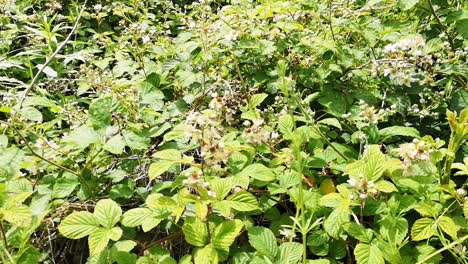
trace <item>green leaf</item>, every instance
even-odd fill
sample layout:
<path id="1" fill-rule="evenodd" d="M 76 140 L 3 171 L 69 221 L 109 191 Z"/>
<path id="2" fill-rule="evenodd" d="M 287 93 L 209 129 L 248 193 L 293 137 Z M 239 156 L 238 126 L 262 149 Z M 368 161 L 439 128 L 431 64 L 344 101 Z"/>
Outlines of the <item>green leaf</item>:
<path id="1" fill-rule="evenodd" d="M 123 137 L 119 134 L 118 134 L 109 139 L 104 145 L 103 148 L 113 154 L 117 154 L 118 155 L 123 153 L 126 145 Z"/>
<path id="2" fill-rule="evenodd" d="M 66 237 L 72 239 L 79 239 L 84 237 L 90 234 L 99 228 L 99 222 L 93 214 L 89 212 L 73 212 L 64 219 L 60 224 L 58 228 L 61 234 Z"/>
<path id="3" fill-rule="evenodd" d="M 183 123 L 179 123 L 181 124 L 176 125 L 172 130 L 164 135 L 164 142 L 170 141 L 184 137 L 187 133 L 187 131 L 191 131 L 192 127 L 188 125 Z"/>
<path id="4" fill-rule="evenodd" d="M 105 249 L 109 241 L 110 229 L 100 228 L 91 233 L 88 239 L 88 240 L 90 255 L 93 256 L 97 255 Z"/>
<path id="5" fill-rule="evenodd" d="M 206 245 L 208 241 L 208 232 L 206 224 L 202 222 L 202 221 L 195 217 L 187 217 L 182 228 L 183 232 L 185 236 L 185 240 L 191 245 L 200 247 Z"/>
<path id="6" fill-rule="evenodd" d="M 363 176 L 369 181 L 375 181 L 381 177 L 387 168 L 386 159 L 384 154 L 380 150 L 380 145 L 369 145 L 366 149 L 364 159 L 356 161 L 346 166 L 345 174 L 349 174 L 350 177 L 359 179 Z"/>
<path id="7" fill-rule="evenodd" d="M 142 133 L 137 133 L 132 131 L 126 130 L 124 130 L 122 134 L 125 142 L 127 146 L 131 148 L 133 150 L 143 150 L 147 149 L 150 143 L 150 138 L 149 138 L 145 135 Z"/>
<path id="8" fill-rule="evenodd" d="M 279 118 L 278 123 L 278 127 L 280 132 L 286 140 L 287 139 L 292 139 L 293 135 L 294 126 L 294 122 L 291 116 L 292 115 L 284 115 L 280 117 Z"/>
<path id="9" fill-rule="evenodd" d="M 218 254 L 216 250 L 214 249 L 212 245 L 208 245 L 203 248 L 200 248 L 195 251 L 194 256 L 194 264 L 217 264 L 219 263 L 218 258 Z"/>
<path id="10" fill-rule="evenodd" d="M 153 180 L 159 176 L 167 171 L 174 163 L 171 161 L 163 161 L 165 160 L 161 161 L 155 162 L 151 164 L 148 170 L 148 175 L 151 181 L 152 180 Z"/>
<path id="11" fill-rule="evenodd" d="M 124 213 L 121 221 L 122 225 L 129 227 L 135 227 L 140 225 L 147 219 L 152 217 L 153 213 L 154 212 L 149 209 L 145 208 L 133 208 Z"/>
<path id="12" fill-rule="evenodd" d="M 455 26 L 456 26 L 455 28 L 456 30 L 465 40 L 468 39 L 468 19 L 460 19 L 456 21 Z"/>
<path id="13" fill-rule="evenodd" d="M 25 205 L 16 205 L 18 206 L 13 206 L 6 209 L 4 209 L 0 210 L 0 217 L 2 214 L 4 220 L 9 222 L 14 225 L 22 227 L 27 227 L 31 225 L 32 220 L 32 216 L 31 211 L 29 207 Z"/>
<path id="14" fill-rule="evenodd" d="M 400 0 L 400 3 L 399 4 L 402 9 L 403 10 L 405 11 L 410 9 L 415 6 L 415 5 L 419 3 L 419 0 Z"/>
<path id="15" fill-rule="evenodd" d="M 381 192 L 388 193 L 394 192 L 398 192 L 398 190 L 393 183 L 383 180 L 381 180 L 375 183 L 375 188 Z"/>
<path id="16" fill-rule="evenodd" d="M 259 207 L 258 202 L 256 198 L 249 192 L 245 191 L 241 191 L 241 192 L 236 193 L 227 198 L 229 202 L 229 206 L 238 211 L 241 211 L 246 212 L 255 210 L 260 208 Z"/>
<path id="17" fill-rule="evenodd" d="M 385 262 L 382 253 L 379 248 L 373 245 L 371 245 L 359 243 L 355 248 L 354 250 L 354 254 L 357 262 L 357 264 L 385 264 Z"/>
<path id="18" fill-rule="evenodd" d="M 65 136 L 64 142 L 75 145 L 79 148 L 83 149 L 89 146 L 90 145 L 101 141 L 101 138 L 99 134 L 94 130 L 86 126 L 82 126 L 74 130 L 66 137 Z"/>
<path id="19" fill-rule="evenodd" d="M 387 241 L 391 243 L 396 246 L 398 246 L 402 243 L 406 236 L 408 232 L 408 223 L 406 219 L 402 217 L 385 216 L 379 223 L 380 228 L 379 231 L 382 237 Z"/>
<path id="20" fill-rule="evenodd" d="M 210 181 L 210 190 L 214 192 L 216 195 L 217 199 L 222 200 L 227 196 L 234 186 L 229 179 L 225 178 L 217 178 Z"/>
<path id="21" fill-rule="evenodd" d="M 276 179 L 276 176 L 274 172 L 269 168 L 261 164 L 257 163 L 249 165 L 245 168 L 239 173 L 237 175 L 238 177 L 247 176 L 251 177 L 258 180 L 267 182 L 272 181 Z"/>
<path id="22" fill-rule="evenodd" d="M 460 226 L 456 224 L 454 220 L 451 217 L 447 216 L 443 215 L 445 216 L 441 216 L 437 223 L 440 228 L 454 239 L 458 238 L 457 234 L 460 229 Z"/>
<path id="23" fill-rule="evenodd" d="M 345 225 L 345 229 L 347 233 L 355 238 L 361 242 L 368 243 L 370 243 L 372 239 L 373 235 L 373 231 L 371 229 L 367 229 L 363 227 L 363 226 L 353 222 Z"/>
<path id="24" fill-rule="evenodd" d="M 276 239 L 272 231 L 266 228 L 262 227 L 252 227 L 248 229 L 248 236 L 250 245 L 256 250 L 257 255 L 264 256 L 268 257 L 270 260 L 274 260 L 279 250 Z"/>
<path id="25" fill-rule="evenodd" d="M 20 116 L 28 120 L 37 122 L 41 122 L 43 121 L 43 117 L 41 112 L 37 109 L 33 107 L 29 106 L 27 107 L 23 107 L 19 112 Z"/>
<path id="26" fill-rule="evenodd" d="M 53 191 L 51 197 L 54 198 L 64 198 L 71 194 L 79 184 L 79 180 L 77 176 L 73 175 L 68 175 L 65 177 L 63 177 L 55 181 L 53 188 Z"/>
<path id="27" fill-rule="evenodd" d="M 321 206 L 330 207 L 338 207 L 342 200 L 343 199 L 341 195 L 337 193 L 330 193 L 320 198 L 320 204 Z"/>
<path id="28" fill-rule="evenodd" d="M 341 124 L 339 122 L 336 118 L 326 118 L 324 119 L 323 119 L 317 122 L 317 123 L 322 124 L 328 125 L 329 126 L 333 126 L 341 130 L 342 130 Z"/>
<path id="29" fill-rule="evenodd" d="M 324 224 L 324 228 L 327 233 L 331 236 L 337 239 L 339 235 L 340 235 L 343 224 L 349 222 L 350 212 L 349 205 L 350 201 L 347 199 L 342 199 L 339 206 L 333 210 L 331 214 L 325 219 Z"/>
<path id="30" fill-rule="evenodd" d="M 159 151 L 158 151 L 153 154 L 152 156 L 155 158 L 161 159 L 164 160 L 176 162 L 180 162 L 181 158 L 181 152 L 175 149 L 167 149 Z"/>
<path id="31" fill-rule="evenodd" d="M 112 110 L 111 112 L 112 102 L 112 97 L 108 96 L 109 97 L 100 98 L 94 101 L 90 104 L 88 113 L 92 124 L 94 129 L 98 130 L 110 126 L 111 122 L 111 116 Z"/>
<path id="32" fill-rule="evenodd" d="M 261 94 L 256 94 L 252 95 L 250 99 L 249 100 L 249 107 L 251 108 L 255 108 L 259 105 L 266 99 L 268 95 L 264 93 L 259 93 Z"/>
<path id="33" fill-rule="evenodd" d="M 411 232 L 412 240 L 414 241 L 418 241 L 430 238 L 431 237 L 436 234 L 435 225 L 435 223 L 433 219 L 427 218 L 423 218 L 416 220 L 412 227 Z"/>
<path id="34" fill-rule="evenodd" d="M 279 247 L 279 252 L 278 257 L 279 261 L 276 263 L 291 263 L 291 264 L 300 262 L 302 258 L 302 244 L 295 242 L 284 242 L 286 243 L 282 243 Z"/>
<path id="35" fill-rule="evenodd" d="M 211 243 L 215 249 L 219 250 L 219 253 L 223 253 L 227 256 L 229 252 L 229 248 L 234 242 L 236 238 L 239 234 L 243 226 L 242 220 L 234 219 L 236 220 L 226 221 L 222 222 L 219 226 L 217 226 L 213 234 Z"/>
<path id="36" fill-rule="evenodd" d="M 122 211 L 120 207 L 117 203 L 110 199 L 103 199 L 105 200 L 101 200 L 96 204 L 94 214 L 95 217 L 101 225 L 108 229 L 112 228 L 120 219 L 121 214 L 122 216 Z"/>
<path id="37" fill-rule="evenodd" d="M 419 138 L 420 136 L 419 132 L 417 129 L 410 127 L 397 126 L 394 126 L 385 128 L 379 130 L 379 134 L 383 139 L 390 138 L 396 136 L 404 136 L 408 137 Z"/>

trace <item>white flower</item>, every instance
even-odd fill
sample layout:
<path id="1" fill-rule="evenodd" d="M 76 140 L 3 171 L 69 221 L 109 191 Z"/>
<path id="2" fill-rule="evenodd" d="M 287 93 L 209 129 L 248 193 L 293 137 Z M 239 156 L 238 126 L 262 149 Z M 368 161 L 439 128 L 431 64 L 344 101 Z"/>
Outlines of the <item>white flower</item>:
<path id="1" fill-rule="evenodd" d="M 368 188 L 374 188 L 375 186 L 375 185 L 374 181 L 369 181 L 368 184 Z"/>
<path id="2" fill-rule="evenodd" d="M 147 35 L 143 37 L 142 36 L 142 41 L 143 43 L 147 43 L 150 39 L 151 38 Z"/>
<path id="3" fill-rule="evenodd" d="M 456 191 L 459 196 L 465 196 L 467 193 L 467 191 L 461 188 L 459 189 L 456 190 Z"/>
<path id="4" fill-rule="evenodd" d="M 346 118 L 345 119 L 350 117 L 351 115 L 351 113 L 345 113 L 347 114 L 343 114 L 342 117 L 342 118 Z"/>
<path id="5" fill-rule="evenodd" d="M 210 191 L 207 192 L 208 195 L 214 198 L 216 198 L 216 193 L 210 190 Z"/>
<path id="6" fill-rule="evenodd" d="M 361 199 L 365 199 L 369 196 L 365 193 L 360 193 L 360 195 L 359 195 Z"/>
<path id="7" fill-rule="evenodd" d="M 274 131 L 274 132 L 271 133 L 271 138 L 275 139 L 279 137 L 279 133 L 278 133 Z"/>
<path id="8" fill-rule="evenodd" d="M 295 238 L 296 236 L 295 232 L 291 232 L 293 231 L 289 229 L 284 228 L 286 229 L 283 229 L 279 231 L 281 235 L 282 235 L 286 238 L 291 238 L 289 237 Z"/>
<path id="9" fill-rule="evenodd" d="M 351 178 L 347 181 L 351 186 L 355 187 L 357 184 L 357 180 L 355 178 Z"/>
<path id="10" fill-rule="evenodd" d="M 96 12 L 98 12 L 102 10 L 103 6 L 102 5 L 98 3 L 99 4 L 94 5 L 94 7 L 93 7 Z"/>

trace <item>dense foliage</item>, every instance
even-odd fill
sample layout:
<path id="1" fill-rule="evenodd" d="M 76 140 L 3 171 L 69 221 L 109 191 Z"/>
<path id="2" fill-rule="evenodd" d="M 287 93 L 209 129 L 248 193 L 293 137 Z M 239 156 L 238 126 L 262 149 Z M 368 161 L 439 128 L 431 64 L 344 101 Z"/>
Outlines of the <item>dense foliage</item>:
<path id="1" fill-rule="evenodd" d="M 468 3 L 461 0 L 400 0 L 256 1 L 248 0 L 214 1 L 90 0 L 0 0 L 0 34 L 0 263 L 184 263 L 205 264 L 218 263 L 371 263 L 468 263 L 468 157 L 468 105 Z"/>

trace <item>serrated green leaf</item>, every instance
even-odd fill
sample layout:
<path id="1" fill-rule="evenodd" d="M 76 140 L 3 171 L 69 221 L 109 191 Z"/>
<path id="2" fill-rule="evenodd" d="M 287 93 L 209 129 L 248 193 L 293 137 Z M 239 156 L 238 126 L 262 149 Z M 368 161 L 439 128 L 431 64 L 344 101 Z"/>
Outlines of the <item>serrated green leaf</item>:
<path id="1" fill-rule="evenodd" d="M 320 204 L 321 206 L 332 207 L 338 207 L 341 202 L 343 198 L 340 194 L 336 193 L 330 193 L 320 198 Z"/>
<path id="2" fill-rule="evenodd" d="M 355 178 L 359 179 L 363 176 L 369 181 L 375 181 L 379 179 L 383 174 L 387 167 L 385 156 L 380 150 L 380 145 L 369 145 L 366 149 L 364 159 L 356 161 L 346 166 L 345 174 L 348 174 L 351 178 Z"/>
<path id="3" fill-rule="evenodd" d="M 152 217 L 153 213 L 150 209 L 144 208 L 133 208 L 124 213 L 121 221 L 122 225 L 129 227 L 135 227 L 140 225 L 147 219 L 151 217 Z"/>
<path id="4" fill-rule="evenodd" d="M 250 99 L 249 100 L 249 107 L 251 108 L 255 108 L 259 105 L 266 99 L 268 95 L 264 93 L 259 93 L 261 94 L 256 94 L 252 95 Z"/>
<path id="5" fill-rule="evenodd" d="M 371 229 L 367 229 L 363 226 L 353 222 L 345 225 L 344 229 L 345 229 L 347 233 L 361 242 L 368 243 L 370 243 L 373 237 L 373 233 Z"/>
<path id="6" fill-rule="evenodd" d="M 93 128 L 98 130 L 110 126 L 111 122 L 111 116 L 112 110 L 111 112 L 112 102 L 112 97 L 108 96 L 109 97 L 100 98 L 94 101 L 90 104 L 88 113 L 92 124 L 93 124 Z"/>
<path id="7" fill-rule="evenodd" d="M 101 141 L 101 137 L 100 136 L 96 131 L 91 128 L 84 126 L 82 126 L 74 130 L 66 137 L 65 136 L 64 142 L 75 145 L 79 148 L 85 148 L 92 144 L 93 144 L 97 143 Z"/>
<path id="8" fill-rule="evenodd" d="M 32 216 L 31 211 L 29 207 L 25 205 L 16 205 L 18 206 L 13 206 L 6 209 L 4 209 L 0 210 L 0 216 L 3 215 L 3 219 L 14 225 L 22 227 L 26 227 L 31 225 L 32 220 Z"/>
<path id="9" fill-rule="evenodd" d="M 109 139 L 104 145 L 103 148 L 113 154 L 122 154 L 124 151 L 126 145 L 123 137 L 119 134 L 118 134 Z"/>
<path id="10" fill-rule="evenodd" d="M 222 222 L 219 226 L 217 226 L 213 234 L 211 243 L 213 247 L 218 250 L 223 251 L 227 253 L 229 252 L 229 248 L 234 242 L 236 238 L 239 234 L 243 226 L 242 220 L 234 219 L 236 220 L 226 221 Z"/>
<path id="11" fill-rule="evenodd" d="M 181 158 L 181 152 L 175 149 L 166 149 L 154 153 L 152 156 L 155 158 L 161 159 L 164 160 L 176 162 L 180 162 Z"/>
<path id="12" fill-rule="evenodd" d="M 354 253 L 355 257 L 358 264 L 385 264 L 385 262 L 382 253 L 379 248 L 373 245 L 371 245 L 359 243 L 356 247 L 355 246 Z"/>
<path id="13" fill-rule="evenodd" d="M 79 239 L 84 237 L 92 233 L 99 228 L 100 224 L 93 214 L 89 212 L 73 212 L 64 219 L 60 224 L 58 228 L 61 234 L 66 237 L 72 239 Z"/>
<path id="14" fill-rule="evenodd" d="M 218 254 L 216 250 L 211 246 L 213 245 L 208 245 L 204 247 L 197 249 L 194 254 L 194 264 L 217 264 L 219 263 L 218 258 Z"/>
<path id="15" fill-rule="evenodd" d="M 423 218 L 416 220 L 412 227 L 411 232 L 411 236 L 413 241 L 418 241 L 430 238 L 431 237 L 436 234 L 435 227 L 435 223 L 433 219 L 427 218 Z"/>
<path id="16" fill-rule="evenodd" d="M 405 136 L 409 137 L 418 138 L 420 137 L 419 131 L 417 129 L 410 127 L 396 126 L 393 126 L 385 128 L 379 130 L 379 133 L 380 137 L 385 138 L 383 139 L 390 138 L 396 136 Z"/>
<path id="17" fill-rule="evenodd" d="M 264 256 L 268 257 L 270 260 L 274 260 L 279 250 L 276 239 L 272 231 L 266 228 L 262 227 L 252 227 L 248 229 L 249 244 L 256 250 L 257 255 Z"/>
<path id="18" fill-rule="evenodd" d="M 394 192 L 398 192 L 398 190 L 394 184 L 388 181 L 382 180 L 379 181 L 375 183 L 375 188 L 381 192 L 388 193 Z"/>
<path id="19" fill-rule="evenodd" d="M 258 202 L 256 198 L 250 193 L 246 191 L 242 191 L 237 193 L 236 193 L 227 198 L 227 201 L 229 201 L 229 206 L 238 211 L 241 211 L 246 212 L 255 210 L 259 208 Z"/>
<path id="20" fill-rule="evenodd" d="M 460 228 L 451 217 L 447 216 L 444 215 L 439 218 L 437 222 L 438 226 L 446 233 L 452 237 L 454 239 L 458 238 L 457 234 L 460 229 Z"/>
<path id="21" fill-rule="evenodd" d="M 291 116 L 289 115 L 284 115 L 280 117 L 278 121 L 278 127 L 280 132 L 286 140 L 287 139 L 292 139 L 293 135 L 294 126 L 294 122 Z"/>
<path id="22" fill-rule="evenodd" d="M 98 228 L 90 234 L 89 239 L 88 237 L 88 242 L 90 254 L 92 256 L 98 255 L 100 253 L 105 249 L 109 241 L 110 230 L 108 229 L 102 228 Z"/>
<path id="23" fill-rule="evenodd" d="M 234 185 L 233 185 L 231 180 L 226 178 L 217 178 L 211 181 L 210 182 L 210 190 L 214 192 L 216 194 L 216 198 L 219 200 L 223 200 L 229 193 L 232 189 Z"/>
<path id="24" fill-rule="evenodd" d="M 342 130 L 342 127 L 338 119 L 334 118 L 326 118 L 317 122 L 317 123 L 335 127 L 341 130 Z"/>
<path id="25" fill-rule="evenodd" d="M 185 240 L 191 245 L 200 247 L 206 245 L 208 241 L 208 232 L 206 224 L 204 223 L 199 219 L 195 217 L 187 217 L 182 228 L 183 232 L 185 236 Z"/>
<path id="26" fill-rule="evenodd" d="M 108 229 L 111 229 L 120 219 L 121 214 L 122 216 L 122 211 L 120 207 L 117 203 L 110 199 L 99 200 L 95 207 L 94 215 L 95 217 L 102 226 Z"/>
<path id="27" fill-rule="evenodd" d="M 396 217 L 384 216 L 379 223 L 380 227 L 379 231 L 382 237 L 387 241 L 392 243 L 397 246 L 404 240 L 408 232 L 408 223 L 406 219 L 401 217 Z"/>
<path id="28" fill-rule="evenodd" d="M 151 164 L 148 170 L 148 175 L 151 181 L 152 180 L 156 178 L 167 171 L 174 163 L 171 161 L 158 161 Z"/>
<path id="29" fill-rule="evenodd" d="M 291 264 L 300 262 L 302 258 L 302 244 L 295 242 L 286 242 L 284 243 L 283 243 L 279 246 L 278 261 L 277 263 L 291 263 Z"/>
<path id="30" fill-rule="evenodd" d="M 257 163 L 248 166 L 241 171 L 241 172 L 236 175 L 239 177 L 248 176 L 258 180 L 267 182 L 272 181 L 276 179 L 276 176 L 274 172 L 269 168 L 261 164 Z"/>

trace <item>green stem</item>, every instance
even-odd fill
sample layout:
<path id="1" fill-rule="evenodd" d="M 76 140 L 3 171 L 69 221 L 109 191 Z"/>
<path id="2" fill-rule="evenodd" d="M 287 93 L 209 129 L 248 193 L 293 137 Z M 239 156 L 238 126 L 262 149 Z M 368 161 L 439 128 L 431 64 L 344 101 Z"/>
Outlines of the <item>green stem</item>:
<path id="1" fill-rule="evenodd" d="M 433 253 L 429 255 L 425 258 L 416 263 L 417 264 L 421 264 L 426 263 L 426 261 L 430 259 L 436 255 L 442 252 L 451 248 L 456 245 L 461 243 L 468 239 L 468 235 L 465 236 L 449 244 L 438 250 L 433 252 Z"/>

